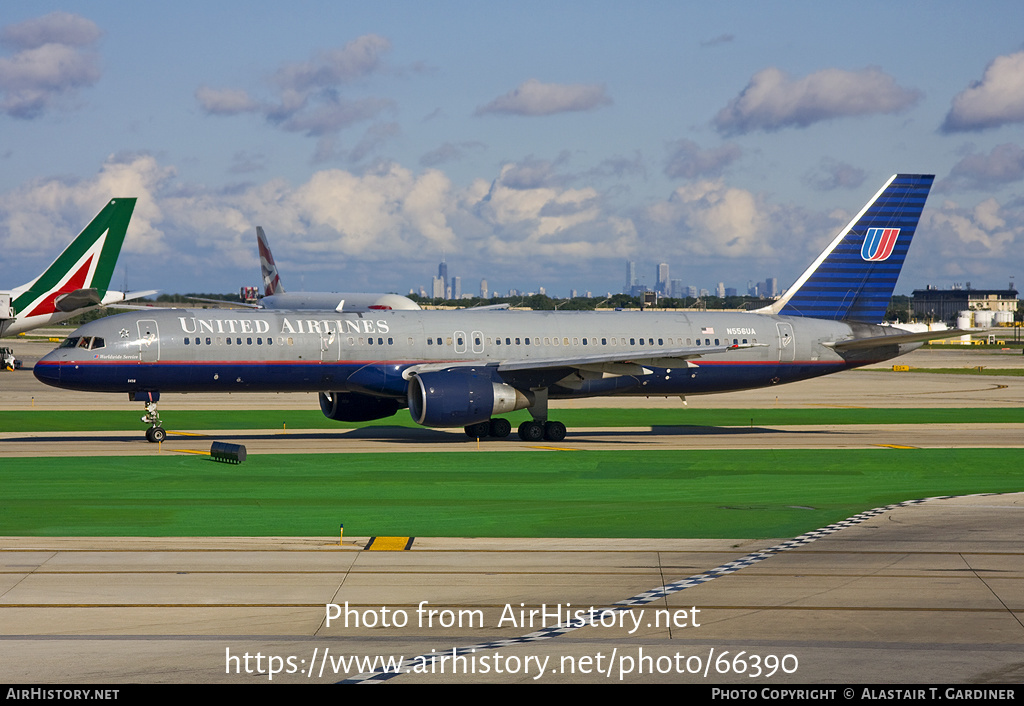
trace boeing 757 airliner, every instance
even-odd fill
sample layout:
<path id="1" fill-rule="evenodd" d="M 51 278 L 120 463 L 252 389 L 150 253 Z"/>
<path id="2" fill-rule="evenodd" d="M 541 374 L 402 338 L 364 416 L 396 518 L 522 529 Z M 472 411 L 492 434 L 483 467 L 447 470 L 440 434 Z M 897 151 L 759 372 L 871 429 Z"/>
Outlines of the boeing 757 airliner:
<path id="1" fill-rule="evenodd" d="M 880 326 L 933 181 L 933 175 L 894 175 L 776 303 L 756 312 L 682 311 L 678 312 L 376 311 L 341 313 L 331 310 L 173 310 L 133 312 L 84 324 L 34 367 L 37 379 L 64 389 L 117 392 L 146 403 L 149 441 L 165 438 L 156 406 L 161 392 L 317 391 L 324 415 L 338 421 L 363 421 L 387 417 L 406 407 L 417 424 L 434 427 L 463 427 L 470 437 L 508 437 L 512 425 L 500 415 L 526 408 L 532 417 L 517 429 L 522 440 L 561 440 L 567 434 L 564 424 L 548 418 L 548 399 L 605 396 L 681 396 L 763 387 L 821 376 L 896 357 L 939 335 Z"/>

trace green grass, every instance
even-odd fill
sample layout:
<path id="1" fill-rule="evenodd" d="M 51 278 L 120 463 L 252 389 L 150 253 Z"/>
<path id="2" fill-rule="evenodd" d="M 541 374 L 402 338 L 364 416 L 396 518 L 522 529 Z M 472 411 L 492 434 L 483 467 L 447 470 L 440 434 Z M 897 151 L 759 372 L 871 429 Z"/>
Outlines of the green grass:
<path id="1" fill-rule="evenodd" d="M 1000 449 L 824 450 L 528 452 L 484 449 L 480 452 L 250 456 L 243 465 L 221 465 L 201 456 L 169 454 L 145 457 L 5 458 L 0 467 L 0 535 L 57 536 L 335 536 L 342 522 L 348 535 L 531 537 L 694 537 L 761 538 L 794 536 L 883 504 L 936 495 L 1020 491 L 1024 483 L 1018 450 Z"/>
<path id="2" fill-rule="evenodd" d="M 819 407 L 802 409 L 689 409 L 681 407 L 676 409 L 554 409 L 552 415 L 571 429 L 593 427 L 752 426 L 830 424 L 918 424 L 975 422 L 980 423 L 1024 423 L 1024 408 L 906 409 L 848 408 Z M 160 410 L 164 426 L 170 431 L 197 431 L 211 429 L 321 429 L 340 429 L 370 426 L 417 427 L 404 409 L 390 418 L 364 423 L 339 423 L 326 418 L 317 410 L 175 410 L 169 405 Z M 144 426 L 139 420 L 140 410 L 114 411 L 46 411 L 40 410 L 0 411 L 0 430 L 7 432 L 35 432 L 133 430 L 142 433 Z M 514 426 L 530 417 L 524 410 L 508 416 Z"/>

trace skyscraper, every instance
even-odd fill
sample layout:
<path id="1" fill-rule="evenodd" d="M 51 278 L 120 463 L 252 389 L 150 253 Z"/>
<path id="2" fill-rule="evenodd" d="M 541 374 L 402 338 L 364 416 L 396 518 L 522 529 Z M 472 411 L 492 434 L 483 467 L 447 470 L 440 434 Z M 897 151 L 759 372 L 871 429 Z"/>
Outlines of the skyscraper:
<path id="1" fill-rule="evenodd" d="M 669 269 L 669 265 L 666 263 L 659 263 L 657 270 L 657 290 L 664 295 L 668 295 L 670 290 Z"/>
<path id="2" fill-rule="evenodd" d="M 626 266 L 626 281 L 624 291 L 627 295 L 631 293 L 633 288 L 637 284 L 636 267 L 635 261 L 627 261 Z"/>

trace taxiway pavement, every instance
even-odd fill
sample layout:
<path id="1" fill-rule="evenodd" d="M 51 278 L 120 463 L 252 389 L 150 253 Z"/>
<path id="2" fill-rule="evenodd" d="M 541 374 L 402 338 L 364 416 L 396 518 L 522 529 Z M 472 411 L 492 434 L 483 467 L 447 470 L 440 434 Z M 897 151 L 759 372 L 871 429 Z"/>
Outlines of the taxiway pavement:
<path id="1" fill-rule="evenodd" d="M 5 681 L 42 683 L 202 682 L 265 683 L 276 664 L 275 682 L 336 682 L 363 670 L 336 660 L 353 657 L 434 655 L 427 673 L 398 675 L 394 682 L 535 682 L 564 682 L 666 682 L 735 683 L 757 688 L 784 683 L 1019 683 L 1024 677 L 1019 645 L 1024 644 L 1024 494 L 934 500 L 891 508 L 792 548 L 758 553 L 781 540 L 415 539 L 409 551 L 364 551 L 366 537 L 338 542 L 329 538 L 0 538 L 0 657 Z M 795 406 L 922 407 L 1015 407 L 1024 404 L 1024 378 L 888 372 L 854 371 L 775 389 L 692 398 L 690 408 Z M 693 448 L 784 447 L 788 444 L 948 446 L 1020 446 L 1018 425 L 973 425 L 846 426 L 839 428 L 584 430 L 564 442 L 598 448 Z M 320 444 L 333 450 L 475 450 L 474 442 L 443 443 L 449 432 L 392 428 L 387 439 L 378 432 L 227 432 L 254 453 Z M 632 609 L 640 627 L 591 625 L 555 637 L 521 640 L 538 628 L 501 621 L 507 610 L 606 607 L 690 576 L 693 585 Z M 136 429 L 92 435 L 4 435 L 0 454 L 156 453 Z M 0 409 L 141 409 L 119 397 L 50 391 L 24 371 L 0 375 Z M 316 408 L 313 395 L 166 396 L 160 410 L 170 420 L 174 408 Z M 1022 367 L 1024 356 L 920 351 L 897 362 L 932 367 Z M 365 618 L 404 610 L 410 622 L 402 627 L 326 627 L 326 604 L 347 602 Z M 455 626 L 417 624 L 422 601 L 427 608 L 480 617 L 480 623 Z M 439 660 L 452 649 L 479 644 L 474 660 Z M 163 452 L 200 447 L 194 437 L 170 437 Z M 772 677 L 751 677 L 755 656 L 764 675 L 769 657 L 782 661 Z M 679 400 L 614 400 L 615 406 L 680 404 Z M 517 448 L 519 441 L 481 443 L 481 448 Z M 657 627 L 659 609 L 678 624 Z"/>

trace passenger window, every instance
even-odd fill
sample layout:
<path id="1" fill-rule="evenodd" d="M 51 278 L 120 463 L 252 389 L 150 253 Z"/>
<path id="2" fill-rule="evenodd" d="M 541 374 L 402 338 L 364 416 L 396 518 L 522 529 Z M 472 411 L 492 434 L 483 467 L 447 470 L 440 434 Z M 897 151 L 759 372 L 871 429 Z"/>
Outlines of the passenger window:
<path id="1" fill-rule="evenodd" d="M 516 345 L 521 345 L 519 337 L 516 337 L 515 342 Z"/>
<path id="2" fill-rule="evenodd" d="M 227 345 L 231 345 L 232 341 L 229 336 L 228 338 L 227 336 L 226 341 Z"/>
<path id="3" fill-rule="evenodd" d="M 190 339 L 186 336 L 184 339 L 184 343 L 185 345 L 189 345 L 190 341 Z"/>
<path id="4" fill-rule="evenodd" d="M 249 337 L 247 339 L 247 345 L 252 345 L 252 339 L 253 338 Z"/>
<path id="5" fill-rule="evenodd" d="M 212 344 L 212 341 L 210 337 L 206 337 L 205 342 L 208 346 Z"/>

